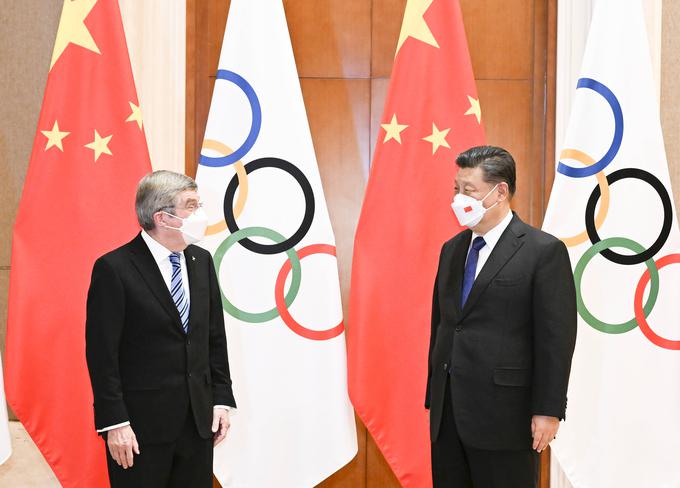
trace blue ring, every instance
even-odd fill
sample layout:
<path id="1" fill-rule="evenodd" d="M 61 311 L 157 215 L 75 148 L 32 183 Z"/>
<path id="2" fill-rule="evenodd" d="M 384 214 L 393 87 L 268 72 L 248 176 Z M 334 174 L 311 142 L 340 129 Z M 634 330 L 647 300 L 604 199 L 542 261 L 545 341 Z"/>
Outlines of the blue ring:
<path id="1" fill-rule="evenodd" d="M 573 178 L 579 178 L 591 176 L 602 171 L 605 167 L 609 165 L 619 151 L 623 136 L 624 123 L 622 110 L 618 100 L 611 90 L 603 84 L 593 79 L 587 78 L 582 78 L 578 80 L 577 88 L 588 88 L 600 94 L 609 104 L 614 116 L 615 130 L 612 142 L 610 147 L 606 154 L 601 159 L 591 166 L 576 168 L 565 164 L 560 161 L 557 168 L 557 172 Z"/>
<path id="2" fill-rule="evenodd" d="M 250 104 L 252 115 L 252 123 L 250 131 L 244 143 L 232 153 L 226 156 L 220 157 L 211 157 L 201 154 L 199 160 L 199 164 L 210 167 L 224 167 L 238 162 L 253 146 L 258 138 L 261 127 L 262 117 L 261 107 L 257 96 L 251 85 L 241 76 L 229 70 L 218 70 L 217 75 L 217 79 L 229 81 L 238 86 L 245 94 Z"/>

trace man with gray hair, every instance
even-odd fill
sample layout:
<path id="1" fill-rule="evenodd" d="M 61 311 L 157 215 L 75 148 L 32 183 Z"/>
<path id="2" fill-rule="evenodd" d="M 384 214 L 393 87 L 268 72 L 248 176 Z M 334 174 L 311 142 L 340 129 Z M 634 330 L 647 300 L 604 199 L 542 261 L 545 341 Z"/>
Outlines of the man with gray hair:
<path id="1" fill-rule="evenodd" d="M 112 487 L 212 487 L 213 447 L 223 440 L 229 427 L 228 411 L 236 406 L 231 386 L 221 296 L 211 254 L 193 244 L 202 239 L 207 227 L 207 217 L 202 209 L 195 181 L 184 175 L 167 171 L 157 171 L 145 176 L 137 186 L 136 213 L 142 230 L 131 242 L 102 256 L 95 262 L 87 302 L 86 355 L 94 396 L 95 428 L 106 441 L 109 477 Z"/>

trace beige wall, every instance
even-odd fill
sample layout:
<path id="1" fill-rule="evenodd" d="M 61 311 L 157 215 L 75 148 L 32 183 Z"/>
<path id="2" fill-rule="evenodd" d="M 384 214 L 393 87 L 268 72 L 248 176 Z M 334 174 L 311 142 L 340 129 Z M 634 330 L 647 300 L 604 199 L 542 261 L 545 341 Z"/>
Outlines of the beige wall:
<path id="1" fill-rule="evenodd" d="M 0 0 L 0 115 L 0 348 L 4 352 L 12 227 L 21 192 L 31 150 L 50 61 L 62 0 L 24 0 L 20 1 Z"/>
<path id="2" fill-rule="evenodd" d="M 673 0 L 667 0 L 663 2 L 661 56 L 662 61 L 661 78 L 661 120 L 674 195 L 676 210 L 680 208 L 680 60 L 680 2 Z"/>

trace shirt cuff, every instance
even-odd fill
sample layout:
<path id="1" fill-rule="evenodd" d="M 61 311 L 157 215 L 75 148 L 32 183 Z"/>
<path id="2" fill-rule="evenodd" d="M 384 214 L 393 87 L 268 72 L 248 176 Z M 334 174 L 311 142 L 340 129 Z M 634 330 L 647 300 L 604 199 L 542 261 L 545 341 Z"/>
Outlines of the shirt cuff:
<path id="1" fill-rule="evenodd" d="M 103 428 L 104 429 L 98 429 L 97 432 L 98 433 L 106 432 L 117 428 L 130 425 L 130 424 L 129 420 L 125 422 L 121 423 Z"/>
<path id="2" fill-rule="evenodd" d="M 235 410 L 233 407 L 225 405 L 214 405 L 214 407 L 212 408 L 217 409 L 215 408 L 223 409 L 229 411 Z"/>

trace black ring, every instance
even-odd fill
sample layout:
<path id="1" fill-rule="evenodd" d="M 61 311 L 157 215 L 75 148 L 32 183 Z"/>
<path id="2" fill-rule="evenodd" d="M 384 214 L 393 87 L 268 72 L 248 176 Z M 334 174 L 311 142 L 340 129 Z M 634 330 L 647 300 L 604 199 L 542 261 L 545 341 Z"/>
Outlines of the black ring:
<path id="1" fill-rule="evenodd" d="M 664 215 L 662 227 L 659 237 L 648 249 L 641 253 L 633 255 L 625 255 L 617 253 L 608 248 L 603 250 L 599 253 L 607 259 L 615 263 L 623 265 L 632 265 L 642 263 L 652 258 L 662 248 L 669 237 L 672 225 L 672 206 L 670 197 L 663 183 L 653 174 L 638 168 L 625 168 L 607 175 L 607 180 L 610 185 L 621 179 L 630 178 L 639 179 L 646 182 L 656 190 L 662 202 Z M 594 189 L 590 196 L 585 209 L 585 224 L 588 235 L 594 245 L 601 240 L 595 225 L 595 207 L 601 195 L 599 184 Z"/>
<path id="2" fill-rule="evenodd" d="M 245 248 L 255 253 L 262 254 L 276 254 L 285 252 L 299 243 L 305 236 L 309 230 L 313 221 L 315 210 L 315 202 L 313 190 L 308 180 L 302 171 L 292 163 L 282 159 L 271 157 L 255 159 L 245 165 L 246 174 L 265 167 L 277 168 L 291 175 L 299 184 L 303 192 L 305 200 L 305 210 L 302 222 L 297 231 L 289 238 L 278 244 L 260 244 L 247 238 L 242 239 L 238 242 Z M 224 204 L 224 215 L 227 226 L 232 234 L 240 230 L 233 212 L 233 202 L 238 184 L 238 178 L 235 174 L 225 191 Z"/>

